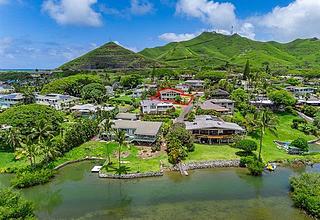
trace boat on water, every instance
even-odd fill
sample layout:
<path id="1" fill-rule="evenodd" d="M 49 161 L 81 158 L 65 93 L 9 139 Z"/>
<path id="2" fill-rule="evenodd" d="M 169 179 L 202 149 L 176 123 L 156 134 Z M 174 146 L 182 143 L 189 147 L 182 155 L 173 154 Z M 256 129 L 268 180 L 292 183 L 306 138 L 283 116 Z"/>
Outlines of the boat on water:
<path id="1" fill-rule="evenodd" d="M 275 171 L 276 167 L 277 167 L 275 163 L 268 163 L 265 168 L 266 170 L 271 171 Z"/>

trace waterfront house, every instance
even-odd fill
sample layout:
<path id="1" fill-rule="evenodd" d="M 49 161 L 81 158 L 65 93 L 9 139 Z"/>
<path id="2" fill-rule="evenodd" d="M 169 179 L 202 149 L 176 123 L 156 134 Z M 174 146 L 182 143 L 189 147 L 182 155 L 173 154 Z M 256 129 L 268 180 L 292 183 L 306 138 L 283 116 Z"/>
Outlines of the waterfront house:
<path id="1" fill-rule="evenodd" d="M 137 121 L 121 120 L 115 120 L 114 123 L 113 128 L 119 130 L 123 131 L 126 133 L 126 137 L 127 141 L 134 142 L 138 144 L 154 144 L 156 141 L 162 125 L 162 122 Z"/>
<path id="2" fill-rule="evenodd" d="M 139 115 L 134 113 L 118 113 L 115 118 L 119 120 L 134 121 L 138 120 L 139 119 Z"/>
<path id="3" fill-rule="evenodd" d="M 39 104 L 51 106 L 57 110 L 65 110 L 69 109 L 79 102 L 80 99 L 79 98 L 68 95 L 54 94 L 48 94 L 46 95 L 36 95 L 36 103 Z"/>
<path id="4" fill-rule="evenodd" d="M 193 122 L 185 122 L 186 126 L 186 129 L 190 131 L 194 136 L 196 141 L 200 143 L 212 144 L 219 143 L 228 143 L 233 141 L 234 135 L 241 135 L 245 133 L 245 130 L 237 124 L 228 122 L 224 122 L 224 121 L 218 118 L 206 115 L 200 115 L 202 116 L 197 116 Z"/>
<path id="5" fill-rule="evenodd" d="M 145 100 L 141 101 L 141 110 L 143 114 L 161 114 L 166 112 L 170 109 L 174 108 L 174 107 L 172 103 L 164 102 L 157 100 Z"/>

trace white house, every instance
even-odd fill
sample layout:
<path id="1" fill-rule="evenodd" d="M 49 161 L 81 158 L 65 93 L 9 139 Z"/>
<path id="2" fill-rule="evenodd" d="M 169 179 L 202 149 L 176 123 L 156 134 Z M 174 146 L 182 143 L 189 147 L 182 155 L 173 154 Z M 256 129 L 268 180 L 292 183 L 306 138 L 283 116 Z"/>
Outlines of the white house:
<path id="1" fill-rule="evenodd" d="M 177 89 L 181 90 L 185 92 L 188 92 L 190 90 L 191 86 L 187 84 L 179 83 L 181 84 L 178 84 L 174 87 Z"/>
<path id="2" fill-rule="evenodd" d="M 67 95 L 55 94 L 49 94 L 45 95 L 36 95 L 36 103 L 50 106 L 58 110 L 64 110 L 69 109 L 79 102 L 80 99 L 79 98 Z"/>
<path id="3" fill-rule="evenodd" d="M 141 102 L 141 109 L 142 113 L 147 114 L 159 114 L 164 113 L 168 110 L 174 108 L 173 104 L 171 103 L 163 102 L 156 100 L 144 100 L 142 101 Z"/>
<path id="4" fill-rule="evenodd" d="M 315 89 L 311 87 L 304 87 L 288 86 L 290 87 L 286 87 L 286 90 L 291 92 L 292 93 L 296 96 L 303 96 L 309 94 L 313 94 L 315 91 Z"/>

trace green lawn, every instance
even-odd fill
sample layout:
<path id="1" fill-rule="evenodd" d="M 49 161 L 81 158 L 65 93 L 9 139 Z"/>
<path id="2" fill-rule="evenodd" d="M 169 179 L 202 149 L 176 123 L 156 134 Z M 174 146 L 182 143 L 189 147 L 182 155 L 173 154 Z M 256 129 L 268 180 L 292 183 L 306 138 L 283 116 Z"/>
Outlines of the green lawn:
<path id="1" fill-rule="evenodd" d="M 68 152 L 62 157 L 58 158 L 57 160 L 53 162 L 53 166 L 57 166 L 65 162 L 75 160 L 81 159 L 87 157 L 96 157 L 107 158 L 108 151 L 112 153 L 117 146 L 115 143 L 109 143 L 94 141 L 90 141 L 86 143 L 85 143 L 80 146 L 75 148 Z"/>
<path id="2" fill-rule="evenodd" d="M 194 152 L 190 152 L 188 157 L 186 161 L 188 162 L 192 161 L 196 161 L 217 160 L 230 160 L 239 158 L 235 153 L 239 151 L 238 149 L 232 148 L 230 146 L 226 145 L 210 145 L 196 144 Z"/>
<path id="3" fill-rule="evenodd" d="M 0 152 L 0 173 L 18 168 L 24 167 L 28 165 L 28 161 L 24 160 L 25 159 L 18 160 L 20 161 L 15 160 L 15 158 L 14 153 Z"/>
<path id="4" fill-rule="evenodd" d="M 110 151 L 111 161 L 117 165 L 118 161 L 117 154 L 118 144 L 114 143 L 109 143 L 94 141 L 90 141 L 78 147 L 73 149 L 67 153 L 62 157 L 53 162 L 53 166 L 57 166 L 65 162 L 85 158 L 86 156 L 93 157 L 98 157 L 107 158 L 107 152 Z M 126 152 L 129 156 L 121 159 L 123 161 L 127 161 L 126 165 L 130 168 L 130 172 L 136 172 L 159 171 L 160 165 L 160 160 L 167 161 L 166 156 L 164 153 L 154 158 L 148 159 L 143 159 L 138 156 L 138 149 L 134 145 L 129 147 L 122 147 L 122 152 Z"/>
<path id="5" fill-rule="evenodd" d="M 269 132 L 267 132 L 264 138 L 263 147 L 263 158 L 265 161 L 274 160 L 281 160 L 299 158 L 303 158 L 303 156 L 289 155 L 283 150 L 279 150 L 276 146 L 273 141 L 275 140 L 286 141 L 291 141 L 296 139 L 299 137 L 305 138 L 307 140 L 313 140 L 317 138 L 311 135 L 306 135 L 302 132 L 299 131 L 295 129 L 292 129 L 291 126 L 293 119 L 298 118 L 298 116 L 287 114 L 283 113 L 285 114 L 277 114 L 279 121 L 279 123 L 277 127 L 277 136 L 274 135 Z M 311 157 L 315 159 L 320 159 L 320 155 L 315 155 Z"/>
<path id="6" fill-rule="evenodd" d="M 124 95 L 116 98 L 112 98 L 111 101 L 115 101 L 119 103 L 121 103 L 132 104 L 133 100 L 133 99 L 132 97 L 127 95 Z M 134 100 L 139 101 L 141 100 L 138 98 Z"/>

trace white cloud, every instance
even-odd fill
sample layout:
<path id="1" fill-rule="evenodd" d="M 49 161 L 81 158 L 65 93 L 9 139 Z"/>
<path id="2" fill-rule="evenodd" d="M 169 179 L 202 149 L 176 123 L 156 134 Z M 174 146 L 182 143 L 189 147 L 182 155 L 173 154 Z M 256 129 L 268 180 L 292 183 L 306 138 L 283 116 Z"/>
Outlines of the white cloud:
<path id="1" fill-rule="evenodd" d="M 237 23 L 235 11 L 235 6 L 230 3 L 220 3 L 209 0 L 179 0 L 176 5 L 176 13 L 190 17 L 197 18 L 201 20 L 201 21 L 210 25 L 214 28 L 223 29 L 229 29 Z"/>
<path id="2" fill-rule="evenodd" d="M 159 39 L 160 39 L 167 42 L 177 42 L 186 41 L 191 39 L 194 38 L 200 34 L 198 33 L 186 33 L 182 34 L 170 33 L 165 33 L 161 35 L 160 34 Z"/>
<path id="3" fill-rule="evenodd" d="M 319 25 L 320 17 L 320 0 L 296 0 L 287 6 L 283 7 L 275 7 L 271 12 L 264 15 L 248 19 L 258 27 L 259 32 L 270 35 L 269 38 L 282 41 L 288 41 L 297 38 L 316 37 L 320 37 L 320 23 Z"/>
<path id="4" fill-rule="evenodd" d="M 13 55 L 9 52 L 9 48 L 10 48 L 13 42 L 12 38 L 8 37 L 3 37 L 5 38 L 0 38 L 0 56 L 8 57 L 9 58 L 13 58 Z"/>
<path id="5" fill-rule="evenodd" d="M 149 1 L 145 0 L 131 0 L 130 12 L 135 15 L 143 15 L 149 13 L 153 10 L 153 6 Z"/>
<path id="6" fill-rule="evenodd" d="M 3 5 L 9 3 L 9 0 L 0 0 L 0 5 Z"/>
<path id="7" fill-rule="evenodd" d="M 75 25 L 94 26 L 98 26 L 102 25 L 101 14 L 96 12 L 92 7 L 93 5 L 97 3 L 97 0 L 45 0 L 42 6 L 43 11 L 47 12 L 57 23 L 64 25 Z"/>

